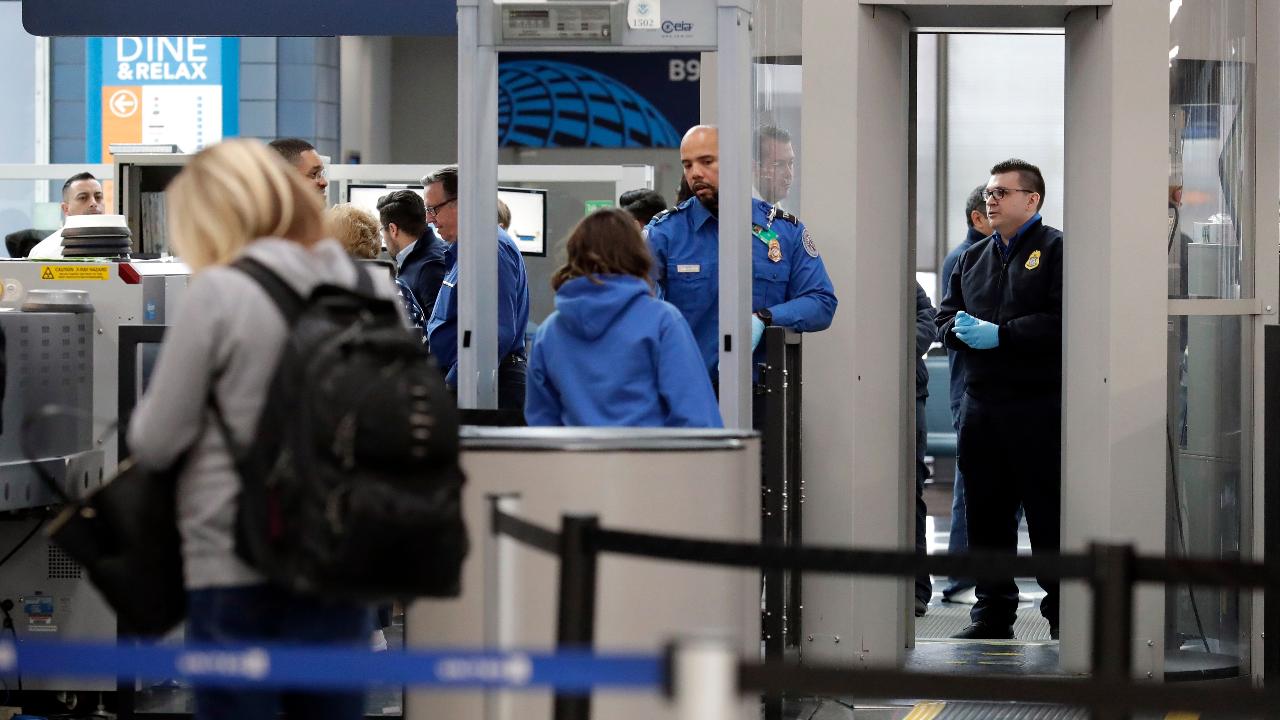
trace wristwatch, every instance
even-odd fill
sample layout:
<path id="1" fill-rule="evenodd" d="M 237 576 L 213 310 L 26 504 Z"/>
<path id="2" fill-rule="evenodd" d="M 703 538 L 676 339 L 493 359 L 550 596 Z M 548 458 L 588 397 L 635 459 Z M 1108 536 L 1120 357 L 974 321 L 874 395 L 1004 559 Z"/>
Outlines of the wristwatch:
<path id="1" fill-rule="evenodd" d="M 766 327 L 773 325 L 773 317 L 771 311 L 767 308 L 756 311 L 755 315 L 763 322 Z"/>

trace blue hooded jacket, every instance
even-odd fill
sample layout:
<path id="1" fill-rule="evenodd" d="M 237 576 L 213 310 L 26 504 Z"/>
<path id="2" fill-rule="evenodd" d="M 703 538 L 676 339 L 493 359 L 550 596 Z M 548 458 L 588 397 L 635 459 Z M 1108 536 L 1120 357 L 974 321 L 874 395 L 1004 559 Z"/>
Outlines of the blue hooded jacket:
<path id="1" fill-rule="evenodd" d="M 577 277 L 562 285 L 556 296 L 557 311 L 544 322 L 536 335 L 528 367 L 525 414 L 529 426 L 623 426 L 722 427 L 718 406 L 702 357 L 687 323 L 675 307 L 654 297 L 646 281 L 632 276 L 606 275 L 595 278 Z"/>

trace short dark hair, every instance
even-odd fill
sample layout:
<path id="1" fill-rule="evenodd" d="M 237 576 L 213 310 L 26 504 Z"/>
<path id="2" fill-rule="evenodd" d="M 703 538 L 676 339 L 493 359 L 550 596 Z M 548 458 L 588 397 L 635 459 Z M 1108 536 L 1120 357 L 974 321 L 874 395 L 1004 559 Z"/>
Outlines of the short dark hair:
<path id="1" fill-rule="evenodd" d="M 458 166 L 449 166 L 440 169 L 426 176 L 422 180 L 422 184 L 424 188 L 429 185 L 439 183 L 443 184 L 443 189 L 449 200 L 457 197 L 458 189 Z"/>
<path id="2" fill-rule="evenodd" d="M 645 225 L 657 214 L 667 209 L 665 198 L 655 190 L 647 189 L 635 189 L 623 193 L 619 199 L 619 206 L 633 216 L 641 225 Z"/>
<path id="3" fill-rule="evenodd" d="M 757 151 L 758 157 L 763 156 L 765 151 L 765 141 L 773 141 L 779 143 L 790 143 L 792 138 L 789 132 L 780 127 L 772 125 L 763 125 L 758 129 L 757 136 Z"/>
<path id="4" fill-rule="evenodd" d="M 81 172 L 72 176 L 66 180 L 62 188 L 62 197 L 65 202 L 67 199 L 67 194 L 72 184 L 79 181 L 88 180 L 97 180 L 97 178 L 92 174 L 88 172 Z"/>
<path id="5" fill-rule="evenodd" d="M 602 284 L 595 276 L 606 274 L 626 275 L 641 278 L 652 284 L 650 273 L 652 262 L 649 249 L 628 212 L 615 208 L 604 208 L 593 212 L 577 223 L 566 242 L 567 261 L 553 274 L 551 282 L 553 289 L 558 290 L 565 283 L 577 277 L 587 277 L 597 284 Z"/>
<path id="6" fill-rule="evenodd" d="M 976 187 L 970 194 L 967 199 L 965 209 L 965 218 L 967 227 L 971 228 L 974 227 L 972 215 L 975 211 L 981 212 L 985 215 L 985 205 L 984 192 L 986 188 L 984 184 Z"/>
<path id="7" fill-rule="evenodd" d="M 425 232 L 427 225 L 424 199 L 416 191 L 407 190 L 397 190 L 379 198 L 377 205 L 380 224 L 385 227 L 394 222 L 406 234 L 419 237 Z"/>
<path id="8" fill-rule="evenodd" d="M 1020 189 L 1027 189 L 1032 190 L 1040 195 L 1038 203 L 1037 211 L 1043 206 L 1045 195 L 1045 184 L 1042 173 L 1039 168 L 1021 159 L 1012 158 L 997 164 L 991 168 L 990 175 L 996 175 L 1011 172 L 1018 172 L 1022 183 L 1031 187 Z"/>
<path id="9" fill-rule="evenodd" d="M 280 138 L 269 143 L 269 146 L 282 156 L 288 163 L 292 165 L 296 164 L 301 154 L 309 150 L 316 150 L 315 146 L 309 142 L 300 138 Z"/>

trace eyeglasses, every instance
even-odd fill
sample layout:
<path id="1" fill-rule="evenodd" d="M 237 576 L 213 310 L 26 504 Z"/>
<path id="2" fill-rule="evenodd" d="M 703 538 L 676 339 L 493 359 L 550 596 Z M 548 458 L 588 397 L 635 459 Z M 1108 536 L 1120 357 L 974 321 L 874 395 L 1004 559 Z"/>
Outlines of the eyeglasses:
<path id="1" fill-rule="evenodd" d="M 455 202 L 458 198 L 453 198 L 446 200 L 439 204 L 434 206 L 429 205 L 425 206 L 426 214 L 431 217 L 435 217 L 438 216 L 439 211 L 450 204 Z"/>
<path id="2" fill-rule="evenodd" d="M 993 197 L 998 200 L 1003 200 L 1010 192 L 1019 192 L 1031 194 L 1035 194 L 1035 191 L 1015 188 L 1010 188 L 997 187 L 993 188 L 984 188 L 982 192 L 982 197 L 984 201 L 988 201 Z"/>
<path id="3" fill-rule="evenodd" d="M 306 177 L 313 182 L 327 176 L 327 170 L 322 167 L 307 173 Z"/>

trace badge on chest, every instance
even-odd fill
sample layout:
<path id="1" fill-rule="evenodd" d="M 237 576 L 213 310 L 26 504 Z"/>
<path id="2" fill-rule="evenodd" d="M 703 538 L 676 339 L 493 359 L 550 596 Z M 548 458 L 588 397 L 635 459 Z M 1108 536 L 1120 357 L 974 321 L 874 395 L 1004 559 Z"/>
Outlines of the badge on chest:
<path id="1" fill-rule="evenodd" d="M 768 247 L 767 256 L 771 262 L 777 263 L 783 259 L 777 232 L 754 223 L 752 227 L 753 235 Z"/>

